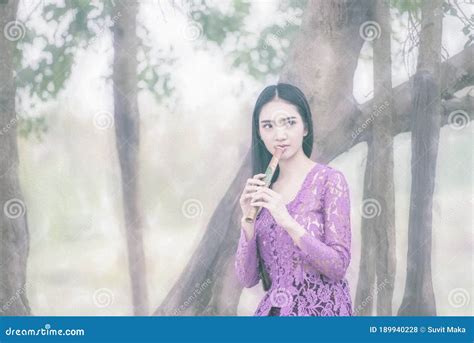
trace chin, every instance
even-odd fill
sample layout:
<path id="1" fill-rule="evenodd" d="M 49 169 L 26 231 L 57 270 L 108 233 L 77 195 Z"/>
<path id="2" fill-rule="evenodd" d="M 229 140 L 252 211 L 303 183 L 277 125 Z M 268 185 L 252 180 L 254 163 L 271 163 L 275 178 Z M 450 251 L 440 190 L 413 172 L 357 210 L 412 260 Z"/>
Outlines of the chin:
<path id="1" fill-rule="evenodd" d="M 285 150 L 283 154 L 282 154 L 280 159 L 282 160 L 286 160 L 291 158 L 294 154 L 294 152 L 290 150 Z"/>

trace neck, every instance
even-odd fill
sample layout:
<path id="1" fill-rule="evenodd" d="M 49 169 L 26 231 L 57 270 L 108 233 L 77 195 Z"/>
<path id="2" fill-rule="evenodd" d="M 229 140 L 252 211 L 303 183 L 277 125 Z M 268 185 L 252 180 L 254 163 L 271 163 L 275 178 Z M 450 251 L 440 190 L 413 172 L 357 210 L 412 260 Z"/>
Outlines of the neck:
<path id="1" fill-rule="evenodd" d="M 295 177 L 298 177 L 299 174 L 301 174 L 301 170 L 305 170 L 315 163 L 305 155 L 301 148 L 295 155 L 288 159 L 282 160 L 279 161 L 279 173 L 278 180 L 290 180 Z"/>

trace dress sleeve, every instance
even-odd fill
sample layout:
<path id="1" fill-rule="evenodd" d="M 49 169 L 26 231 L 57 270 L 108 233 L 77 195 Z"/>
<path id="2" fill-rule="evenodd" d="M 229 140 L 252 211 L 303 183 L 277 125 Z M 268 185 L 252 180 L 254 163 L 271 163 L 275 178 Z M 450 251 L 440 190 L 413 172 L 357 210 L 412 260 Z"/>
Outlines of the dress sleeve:
<path id="1" fill-rule="evenodd" d="M 257 235 L 256 230 L 251 240 L 247 241 L 245 233 L 243 228 L 241 228 L 241 232 L 237 250 L 235 260 L 235 271 L 238 279 L 242 286 L 248 288 L 252 287 L 258 283 L 260 278 L 259 273 L 258 267 L 257 250 Z"/>
<path id="2" fill-rule="evenodd" d="M 350 248 L 351 244 L 350 198 L 348 186 L 344 176 L 341 172 L 333 170 L 328 176 L 323 197 L 324 229 L 324 242 L 314 237 L 307 231 L 300 239 L 301 249 L 305 260 L 327 277 L 335 281 L 343 279 L 351 258 Z"/>

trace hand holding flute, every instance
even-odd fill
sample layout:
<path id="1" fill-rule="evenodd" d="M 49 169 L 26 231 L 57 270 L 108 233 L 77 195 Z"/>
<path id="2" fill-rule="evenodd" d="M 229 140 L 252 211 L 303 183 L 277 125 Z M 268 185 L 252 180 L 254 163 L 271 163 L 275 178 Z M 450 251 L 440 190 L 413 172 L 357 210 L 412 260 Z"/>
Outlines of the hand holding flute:
<path id="1" fill-rule="evenodd" d="M 265 174 L 258 174 L 253 176 L 253 178 L 248 179 L 240 200 L 241 209 L 244 215 L 242 220 L 242 224 L 247 234 L 247 238 L 252 238 L 254 233 L 253 226 L 256 217 L 261 208 L 258 206 L 252 206 L 251 203 L 256 192 L 262 189 L 262 187 L 268 188 L 269 187 L 280 158 L 283 152 L 283 149 L 276 149 L 276 150 L 266 170 Z"/>
<path id="2" fill-rule="evenodd" d="M 252 200 L 254 195 L 260 188 L 265 186 L 265 174 L 257 174 L 247 180 L 246 185 L 242 194 L 240 198 L 240 205 L 242 210 L 243 216 L 241 221 L 241 225 L 245 229 L 247 241 L 253 237 L 254 231 L 254 223 L 250 223 L 245 220 L 246 215 L 247 215 L 253 206 L 250 204 Z"/>

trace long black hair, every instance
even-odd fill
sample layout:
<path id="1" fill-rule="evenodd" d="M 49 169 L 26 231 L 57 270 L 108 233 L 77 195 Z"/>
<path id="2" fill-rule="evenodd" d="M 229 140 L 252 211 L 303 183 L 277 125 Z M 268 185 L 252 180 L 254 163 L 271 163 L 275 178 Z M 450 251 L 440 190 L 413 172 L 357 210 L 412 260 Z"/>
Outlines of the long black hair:
<path id="1" fill-rule="evenodd" d="M 259 134 L 259 119 L 261 110 L 264 105 L 277 98 L 281 99 L 294 105 L 301 116 L 308 133 L 303 139 L 303 150 L 306 156 L 310 158 L 313 147 L 313 124 L 311 111 L 307 100 L 303 92 L 295 86 L 284 83 L 279 83 L 276 85 L 267 86 L 260 94 L 255 105 L 252 118 L 252 144 L 251 148 L 252 164 L 252 169 L 253 175 L 264 173 L 273 155 L 267 149 Z M 271 281 L 266 270 L 257 245 L 257 252 L 259 264 L 259 271 L 263 284 L 264 290 L 267 291 L 271 286 Z M 279 173 L 279 167 L 277 167 L 271 181 L 271 185 L 278 179 Z"/>

